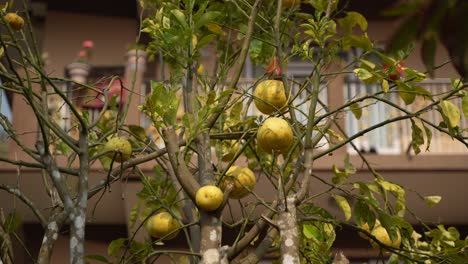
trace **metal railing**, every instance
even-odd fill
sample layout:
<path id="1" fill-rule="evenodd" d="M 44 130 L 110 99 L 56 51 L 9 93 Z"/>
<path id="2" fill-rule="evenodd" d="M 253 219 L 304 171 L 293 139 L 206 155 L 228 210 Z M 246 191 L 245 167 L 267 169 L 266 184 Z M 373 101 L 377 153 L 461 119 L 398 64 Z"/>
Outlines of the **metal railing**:
<path id="1" fill-rule="evenodd" d="M 382 154 L 400 154 L 411 150 L 412 133 L 410 120 L 399 121 L 377 129 L 358 138 L 355 143 L 361 151 Z M 346 119 L 346 127 L 349 135 L 353 135 L 365 128 L 379 123 L 388 119 L 402 115 L 402 112 L 384 103 L 373 99 L 365 100 L 361 105 L 362 109 L 362 117 L 358 120 L 349 112 Z M 425 125 L 432 133 L 432 139 L 430 143 L 429 151 L 425 151 L 427 146 L 421 146 L 422 154 L 468 154 L 467 150 L 465 146 L 448 135 L 440 132 L 435 128 Z M 380 85 L 367 85 L 361 82 L 354 80 L 347 80 L 344 89 L 345 100 L 369 94 L 373 94 L 381 90 Z M 450 80 L 446 79 L 426 80 L 418 85 L 422 87 L 438 98 L 444 95 L 452 89 Z M 425 100 L 418 96 L 413 104 L 406 106 L 397 93 L 390 93 L 381 96 L 386 99 L 412 112 L 416 111 L 430 104 L 431 100 Z M 421 115 L 421 117 L 438 126 L 442 119 L 441 114 L 434 109 Z M 460 123 L 460 127 L 467 127 L 467 120 L 462 116 Z M 451 102 L 461 107 L 461 99 L 456 99 Z M 421 121 L 416 121 L 416 124 L 424 131 Z M 355 152 L 349 148 L 349 152 Z"/>

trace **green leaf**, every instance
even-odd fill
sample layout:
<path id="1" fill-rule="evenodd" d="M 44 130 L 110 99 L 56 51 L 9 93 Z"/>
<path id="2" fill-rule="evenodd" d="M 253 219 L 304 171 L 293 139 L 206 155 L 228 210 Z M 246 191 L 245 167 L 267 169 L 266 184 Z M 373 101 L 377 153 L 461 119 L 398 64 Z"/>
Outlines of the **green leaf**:
<path id="1" fill-rule="evenodd" d="M 429 151 L 431 143 L 432 137 L 432 133 L 430 129 L 425 125 L 424 126 L 424 122 L 423 124 L 422 122 L 423 126 L 426 136 L 426 151 Z"/>
<path id="2" fill-rule="evenodd" d="M 415 152 L 416 155 L 420 153 L 420 146 L 424 144 L 423 133 L 422 131 L 416 124 L 413 120 L 411 120 L 412 126 L 411 125 L 412 131 L 412 140 L 411 144 L 414 152 Z"/>
<path id="3" fill-rule="evenodd" d="M 426 201 L 427 206 L 432 208 L 434 206 L 440 202 L 442 198 L 441 196 L 425 196 L 424 199 L 425 203 Z"/>
<path id="4" fill-rule="evenodd" d="M 395 254 L 392 254 L 388 260 L 385 264 L 399 264 L 400 262 L 400 260 L 399 255 Z"/>
<path id="5" fill-rule="evenodd" d="M 222 27 L 215 23 L 208 23 L 206 26 L 209 31 L 215 34 L 223 36 L 226 34 L 222 29 Z"/>
<path id="6" fill-rule="evenodd" d="M 459 79 L 452 79 L 451 81 L 451 85 L 453 89 L 457 89 L 463 86 L 463 82 Z"/>
<path id="7" fill-rule="evenodd" d="M 21 216 L 14 211 L 10 213 L 9 213 L 5 220 L 5 221 L 3 224 L 3 228 L 4 228 L 6 233 L 11 233 L 15 231 L 20 225 L 21 223 Z"/>
<path id="8" fill-rule="evenodd" d="M 468 93 L 466 93 L 463 97 L 462 101 L 462 105 L 463 113 L 466 119 L 468 119 Z"/>
<path id="9" fill-rule="evenodd" d="M 356 173 L 357 170 L 356 169 L 350 162 L 349 159 L 349 154 L 346 154 L 344 160 L 345 172 L 349 174 L 353 174 Z"/>
<path id="10" fill-rule="evenodd" d="M 138 201 L 134 207 L 132 209 L 130 213 L 129 220 L 131 229 L 134 225 L 138 217 L 138 215 L 140 211 L 141 206 L 141 202 Z"/>
<path id="11" fill-rule="evenodd" d="M 359 13 L 350 11 L 352 12 L 347 12 L 345 17 L 338 20 L 339 25 L 340 25 L 345 32 L 348 33 L 352 32 L 352 30 L 357 24 L 361 29 L 362 31 L 366 31 L 368 25 L 367 21 L 364 16 L 363 16 Z"/>
<path id="12" fill-rule="evenodd" d="M 359 120 L 361 118 L 362 114 L 362 109 L 358 103 L 354 103 L 350 105 L 350 109 L 353 114 L 355 117 L 355 118 Z"/>
<path id="13" fill-rule="evenodd" d="M 336 195 L 332 195 L 336 202 L 343 212 L 345 216 L 346 221 L 348 221 L 350 219 L 351 215 L 351 208 L 348 202 L 345 197 L 338 195 L 334 194 Z"/>
<path id="14" fill-rule="evenodd" d="M 360 66 L 365 66 L 369 68 L 369 69 L 373 69 L 377 66 L 375 64 L 370 61 L 363 59 L 359 59 L 359 61 L 363 64 Z"/>
<path id="15" fill-rule="evenodd" d="M 356 74 L 359 79 L 364 81 L 372 78 L 373 77 L 372 73 L 371 73 L 367 70 L 363 68 L 357 68 L 353 70 L 355 74 Z"/>
<path id="16" fill-rule="evenodd" d="M 205 13 L 195 22 L 196 28 L 200 28 L 200 27 L 204 26 L 209 23 L 216 19 L 217 17 L 221 15 L 221 12 L 215 11 L 209 11 Z"/>
<path id="17" fill-rule="evenodd" d="M 405 78 L 407 80 L 413 82 L 420 82 L 426 80 L 426 74 L 423 73 L 413 69 L 408 68 L 404 68 L 405 73 L 407 74 Z"/>
<path id="18" fill-rule="evenodd" d="M 385 93 L 389 91 L 389 84 L 387 80 L 383 79 L 382 82 L 381 87 L 382 85 L 382 89 Z"/>
<path id="19" fill-rule="evenodd" d="M 352 47 L 360 48 L 361 49 L 365 51 L 371 50 L 373 46 L 373 44 L 366 34 L 361 35 L 363 36 L 352 35 L 348 35 L 342 38 L 342 45 L 344 50 L 348 50 Z"/>
<path id="20" fill-rule="evenodd" d="M 363 226 L 366 222 L 372 228 L 375 224 L 375 216 L 373 212 L 371 211 L 369 205 L 364 201 L 366 200 L 358 200 L 354 205 L 354 217 L 353 215 L 354 220 L 358 226 Z"/>
<path id="21" fill-rule="evenodd" d="M 413 91 L 415 90 L 414 87 L 406 83 L 397 81 L 397 83 L 399 95 L 401 99 L 405 102 L 406 105 L 409 105 L 413 103 L 416 97 L 416 93 Z"/>
<path id="22" fill-rule="evenodd" d="M 391 241 L 396 241 L 398 238 L 397 229 L 393 217 L 383 212 L 379 212 L 379 217 L 381 224 L 386 230 L 390 237 Z"/>
<path id="23" fill-rule="evenodd" d="M 209 43 L 217 36 L 213 34 L 210 34 L 203 36 L 198 42 L 196 47 L 199 48 L 201 48 L 209 44 Z"/>
<path id="24" fill-rule="evenodd" d="M 445 100 L 441 100 L 440 102 L 441 110 L 442 108 L 442 113 L 447 117 L 449 124 L 450 127 L 453 128 L 457 126 L 460 121 L 461 117 L 461 114 L 459 108 L 454 104 L 450 102 Z"/>
<path id="25" fill-rule="evenodd" d="M 332 179 L 332 182 L 335 184 L 339 184 L 343 182 L 348 178 L 348 174 L 345 172 L 340 171 L 336 165 L 333 165 L 333 171 L 335 175 Z"/>
<path id="26" fill-rule="evenodd" d="M 89 255 L 85 256 L 86 259 L 93 260 L 101 262 L 110 264 L 111 262 L 107 260 L 104 256 L 98 255 Z"/>
<path id="27" fill-rule="evenodd" d="M 175 10 L 171 10 L 171 14 L 173 15 L 182 27 L 187 28 L 188 28 L 188 24 L 187 24 L 185 15 L 182 11 L 178 9 L 173 9 Z"/>
<path id="28" fill-rule="evenodd" d="M 318 241 L 322 241 L 323 239 L 322 235 L 319 229 L 313 225 L 311 224 L 304 224 L 303 227 L 303 232 L 304 236 L 308 239 L 314 239 Z"/>
<path id="29" fill-rule="evenodd" d="M 109 245 L 107 251 L 108 255 L 113 256 L 118 256 L 119 252 L 119 250 L 123 247 L 127 240 L 126 238 L 118 238 L 120 239 L 113 240 Z"/>
<path id="30" fill-rule="evenodd" d="M 130 131 L 135 138 L 141 141 L 146 141 L 146 134 L 145 129 L 140 126 L 134 125 L 128 125 Z"/>
<path id="31" fill-rule="evenodd" d="M 423 87 L 421 86 L 415 86 L 415 88 L 414 92 L 415 92 L 417 96 L 421 96 L 425 99 L 430 100 L 432 100 L 432 94 L 427 90 Z"/>
<path id="32" fill-rule="evenodd" d="M 400 185 L 395 184 L 388 181 L 382 180 L 379 180 L 381 179 L 375 181 L 386 191 L 392 192 L 395 195 L 396 199 L 395 204 L 395 209 L 398 215 L 398 216 L 403 217 L 405 213 L 406 208 L 405 191 Z"/>
<path id="33" fill-rule="evenodd" d="M 234 105 L 231 109 L 229 116 L 231 120 L 232 122 L 233 120 L 234 125 L 238 123 L 240 121 L 242 109 L 244 104 L 243 105 L 243 101 L 240 101 L 235 104 Z"/>

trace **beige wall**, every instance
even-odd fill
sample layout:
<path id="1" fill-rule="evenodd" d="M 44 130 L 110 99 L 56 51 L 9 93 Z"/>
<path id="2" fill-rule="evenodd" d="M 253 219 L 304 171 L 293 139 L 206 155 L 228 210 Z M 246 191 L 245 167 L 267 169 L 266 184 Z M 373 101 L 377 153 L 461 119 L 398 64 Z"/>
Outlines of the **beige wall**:
<path id="1" fill-rule="evenodd" d="M 44 37 L 43 50 L 49 54 L 50 62 L 49 69 L 59 76 L 63 74 L 65 66 L 73 61 L 76 57 L 81 48 L 81 45 L 84 40 L 92 40 L 94 43 L 93 56 L 90 62 L 93 65 L 124 65 L 125 61 L 124 56 L 129 46 L 136 42 L 137 30 L 137 21 L 133 19 L 125 18 L 84 15 L 69 13 L 50 11 L 47 15 L 44 30 Z"/>

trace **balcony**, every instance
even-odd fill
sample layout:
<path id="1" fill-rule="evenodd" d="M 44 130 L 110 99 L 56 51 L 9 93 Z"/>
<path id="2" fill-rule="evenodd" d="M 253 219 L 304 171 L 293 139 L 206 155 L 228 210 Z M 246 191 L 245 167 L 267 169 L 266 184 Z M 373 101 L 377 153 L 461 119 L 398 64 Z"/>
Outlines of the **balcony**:
<path id="1" fill-rule="evenodd" d="M 411 123 L 408 119 L 404 121 L 392 123 L 386 126 L 379 128 L 360 137 L 355 140 L 355 144 L 360 151 L 364 153 L 389 154 L 392 155 L 408 154 L 412 155 L 414 154 L 411 148 L 412 135 Z M 400 116 L 402 112 L 380 101 L 373 99 L 369 99 L 362 102 L 361 106 L 363 106 L 362 116 L 358 121 L 350 111 L 346 115 L 346 128 L 349 136 L 355 135 L 357 132 L 382 122 L 386 120 Z M 465 146 L 461 143 L 446 134 L 440 133 L 436 128 L 425 125 L 432 135 L 432 139 L 429 146 L 426 144 L 421 147 L 421 155 L 427 155 L 468 154 Z M 380 85 L 367 85 L 351 78 L 347 80 L 344 89 L 344 94 L 345 100 L 359 97 L 375 93 L 382 90 Z M 451 82 L 449 79 L 435 79 L 422 82 L 420 86 L 431 93 L 435 95 L 435 98 L 441 97 L 452 89 Z M 406 106 L 397 93 L 393 93 L 389 92 L 381 97 L 411 112 L 417 111 L 431 103 L 430 100 L 418 97 L 414 103 Z M 430 122 L 437 125 L 443 120 L 438 111 L 429 111 L 420 116 Z M 462 117 L 460 127 L 467 127 L 467 119 Z M 461 98 L 451 102 L 461 107 Z M 424 128 L 420 121 L 415 122 L 423 132 Z M 356 154 L 355 150 L 349 145 L 348 152 Z M 468 136 L 466 130 L 464 135 Z"/>

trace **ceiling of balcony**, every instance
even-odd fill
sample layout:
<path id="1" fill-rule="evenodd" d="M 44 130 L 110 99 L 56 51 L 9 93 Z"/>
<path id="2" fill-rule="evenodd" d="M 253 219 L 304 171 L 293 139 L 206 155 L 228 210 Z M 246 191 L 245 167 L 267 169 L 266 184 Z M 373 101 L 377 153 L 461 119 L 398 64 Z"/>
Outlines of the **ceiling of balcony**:
<path id="1" fill-rule="evenodd" d="M 37 7 L 42 4 L 42 9 L 45 5 L 46 10 L 58 11 L 62 11 L 74 13 L 79 13 L 93 15 L 115 16 L 120 17 L 130 17 L 132 18 L 137 17 L 137 1 L 127 0 L 86 0 L 74 1 L 52 0 L 30 0 Z"/>
<path id="2" fill-rule="evenodd" d="M 74 2 L 59 0 L 30 0 L 38 8 L 48 10 L 97 15 L 111 16 L 128 17 L 137 17 L 137 1 L 127 0 L 81 0 L 78 2 Z M 346 10 L 350 10 L 357 11 L 364 14 L 369 19 L 384 19 L 381 15 L 382 11 L 397 1 L 393 0 L 381 0 L 377 1 L 361 0 L 340 0 L 340 6 L 346 6 Z"/>

